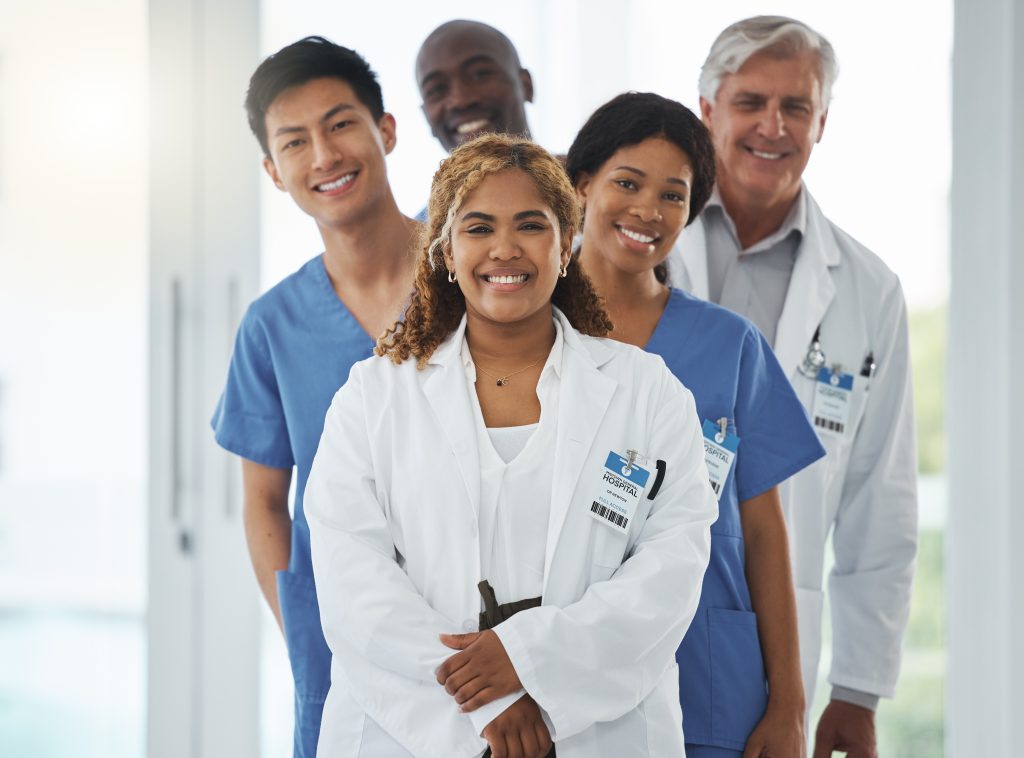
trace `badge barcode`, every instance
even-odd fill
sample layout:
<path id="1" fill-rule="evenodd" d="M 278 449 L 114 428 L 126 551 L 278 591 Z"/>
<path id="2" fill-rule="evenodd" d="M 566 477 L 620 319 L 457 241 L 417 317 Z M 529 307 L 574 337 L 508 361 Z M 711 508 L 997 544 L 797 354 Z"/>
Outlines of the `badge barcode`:
<path id="1" fill-rule="evenodd" d="M 814 425 L 832 431 L 842 433 L 845 427 L 843 423 L 820 417 L 814 417 Z"/>
<path id="2" fill-rule="evenodd" d="M 721 484 L 714 481 L 710 481 L 711 486 L 715 494 L 719 495 L 721 491 Z"/>
<path id="3" fill-rule="evenodd" d="M 622 515 L 602 505 L 598 501 L 593 501 L 591 510 L 594 513 L 608 520 L 620 528 L 626 528 L 628 523 L 628 519 Z"/>

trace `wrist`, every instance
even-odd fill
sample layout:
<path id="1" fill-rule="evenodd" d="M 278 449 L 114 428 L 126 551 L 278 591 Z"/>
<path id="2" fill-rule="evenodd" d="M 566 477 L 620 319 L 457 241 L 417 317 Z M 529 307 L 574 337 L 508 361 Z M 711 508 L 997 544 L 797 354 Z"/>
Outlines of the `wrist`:
<path id="1" fill-rule="evenodd" d="M 769 694 L 766 712 L 772 713 L 777 716 L 791 716 L 803 721 L 806 710 L 806 702 L 801 691 L 801 694 L 785 693 Z"/>

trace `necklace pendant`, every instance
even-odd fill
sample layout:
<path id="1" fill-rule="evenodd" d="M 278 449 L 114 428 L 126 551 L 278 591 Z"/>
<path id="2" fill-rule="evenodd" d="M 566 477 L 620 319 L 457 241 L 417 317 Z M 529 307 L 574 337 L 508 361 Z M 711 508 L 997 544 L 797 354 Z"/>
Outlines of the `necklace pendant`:
<path id="1" fill-rule="evenodd" d="M 496 386 L 501 387 L 505 386 L 510 383 L 507 377 L 501 377 L 503 378 L 499 378 L 496 382 Z"/>

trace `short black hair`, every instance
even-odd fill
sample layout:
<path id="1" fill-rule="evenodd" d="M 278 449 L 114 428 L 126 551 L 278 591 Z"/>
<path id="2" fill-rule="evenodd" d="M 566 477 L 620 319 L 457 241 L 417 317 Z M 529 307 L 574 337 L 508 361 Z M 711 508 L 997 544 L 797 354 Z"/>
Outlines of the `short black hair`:
<path id="1" fill-rule="evenodd" d="M 319 78 L 338 78 L 350 86 L 359 100 L 378 122 L 384 115 L 382 92 L 375 73 L 364 58 L 351 49 L 336 44 L 321 36 L 309 36 L 287 46 L 263 60 L 250 78 L 245 104 L 249 124 L 266 156 L 270 156 L 265 119 L 267 110 L 283 91 Z"/>
<path id="2" fill-rule="evenodd" d="M 693 185 L 691 189 L 688 225 L 696 218 L 710 197 L 715 181 L 715 155 L 710 133 L 698 117 L 681 103 L 653 93 L 628 92 L 617 96 L 597 109 L 580 130 L 567 154 L 566 169 L 573 184 L 577 184 L 581 173 L 595 174 L 618 149 L 640 143 L 651 137 L 661 137 L 674 144 L 689 157 L 693 170 Z"/>

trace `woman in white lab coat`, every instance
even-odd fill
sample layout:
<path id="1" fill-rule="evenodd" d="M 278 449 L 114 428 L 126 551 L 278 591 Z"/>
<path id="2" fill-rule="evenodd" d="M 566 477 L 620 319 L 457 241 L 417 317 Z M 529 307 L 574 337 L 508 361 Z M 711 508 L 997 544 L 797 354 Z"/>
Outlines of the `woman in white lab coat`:
<path id="1" fill-rule="evenodd" d="M 425 241 L 406 318 L 380 339 L 375 357 L 356 365 L 331 406 L 306 491 L 314 570 L 325 635 L 334 655 L 331 681 L 345 681 L 326 700 L 318 755 L 330 756 L 544 757 L 555 743 L 559 758 L 678 756 L 684 754 L 674 653 L 694 613 L 709 552 L 709 527 L 716 517 L 693 399 L 656 356 L 601 338 L 611 326 L 589 282 L 569 253 L 580 219 L 574 191 L 554 157 L 524 139 L 488 134 L 455 150 L 434 176 Z"/>

